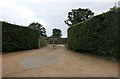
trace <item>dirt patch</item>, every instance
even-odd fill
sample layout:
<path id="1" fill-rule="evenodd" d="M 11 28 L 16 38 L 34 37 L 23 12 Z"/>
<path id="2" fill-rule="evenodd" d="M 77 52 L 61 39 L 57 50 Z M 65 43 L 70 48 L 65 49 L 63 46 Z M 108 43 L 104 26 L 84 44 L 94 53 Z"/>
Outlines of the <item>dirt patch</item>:
<path id="1" fill-rule="evenodd" d="M 53 47 L 49 46 L 39 49 L 24 51 L 15 53 L 7 54 L 3 55 L 2 61 L 3 67 L 3 76 L 6 77 L 118 77 L 118 64 L 112 61 L 110 61 L 103 59 L 86 55 L 85 54 L 77 53 L 71 51 L 65 48 L 64 46 L 60 45 L 54 49 Z"/>
<path id="2" fill-rule="evenodd" d="M 29 69 L 39 67 L 43 65 L 49 64 L 53 64 L 55 61 L 56 63 L 58 58 L 54 56 L 47 56 L 49 57 L 41 56 L 32 56 L 30 57 L 26 57 L 22 59 L 20 64 L 23 69 Z"/>

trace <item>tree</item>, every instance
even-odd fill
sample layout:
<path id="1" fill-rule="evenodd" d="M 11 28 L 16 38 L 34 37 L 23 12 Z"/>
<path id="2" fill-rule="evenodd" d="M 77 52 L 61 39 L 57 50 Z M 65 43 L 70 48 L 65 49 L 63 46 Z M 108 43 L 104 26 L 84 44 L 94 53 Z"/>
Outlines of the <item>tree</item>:
<path id="1" fill-rule="evenodd" d="M 46 30 L 43 26 L 41 29 L 41 35 L 45 37 L 47 37 L 46 32 Z"/>
<path id="2" fill-rule="evenodd" d="M 90 9 L 84 9 L 78 8 L 80 9 L 72 9 L 72 11 L 68 13 L 68 19 L 64 21 L 68 26 L 70 26 L 78 23 L 86 20 L 92 17 L 94 14 Z"/>
<path id="3" fill-rule="evenodd" d="M 62 37 L 61 30 L 59 29 L 54 28 L 52 31 L 53 35 L 52 33 L 51 39 L 53 46 L 54 47 L 62 41 L 60 41 L 61 39 L 61 35 Z"/>
<path id="4" fill-rule="evenodd" d="M 118 9 L 119 8 L 115 6 L 109 9 L 111 10 L 108 11 L 114 11 Z"/>
<path id="5" fill-rule="evenodd" d="M 44 37 L 48 36 L 46 34 L 46 29 L 43 27 L 44 26 L 37 22 L 36 23 L 34 22 L 32 23 L 27 27 L 32 28 L 34 28 L 32 29 L 38 30 L 41 36 L 46 36 Z"/>
<path id="6" fill-rule="evenodd" d="M 52 36 L 56 38 L 58 38 L 62 36 L 61 31 L 62 30 L 54 28 L 53 31 L 53 35 Z"/>
<path id="7" fill-rule="evenodd" d="M 41 30 L 42 26 L 41 24 L 37 22 L 37 23 L 34 22 L 30 24 L 29 27 L 37 30 Z"/>

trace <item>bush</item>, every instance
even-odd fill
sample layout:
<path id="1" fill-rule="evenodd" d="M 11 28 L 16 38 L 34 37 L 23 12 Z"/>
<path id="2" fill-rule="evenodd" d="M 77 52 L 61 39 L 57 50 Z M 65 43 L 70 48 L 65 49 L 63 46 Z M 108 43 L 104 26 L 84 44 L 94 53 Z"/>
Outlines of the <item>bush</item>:
<path id="1" fill-rule="evenodd" d="M 47 42 L 46 37 L 41 37 L 39 40 L 39 48 L 46 46 L 48 44 L 48 40 Z"/>
<path id="2" fill-rule="evenodd" d="M 31 49 L 38 48 L 39 36 L 39 32 L 36 30 L 34 30 L 30 28 L 20 26 L 4 22 L 2 22 L 2 51 L 4 52 L 15 51 L 22 50 Z"/>
<path id="3" fill-rule="evenodd" d="M 118 51 L 120 47 L 119 48 L 118 42 L 119 44 L 120 37 L 117 36 L 120 35 L 120 33 L 118 33 L 119 29 L 118 26 L 120 26 L 120 23 L 118 23 L 118 18 L 120 18 L 120 16 L 117 14 L 120 14 L 120 8 L 117 9 L 113 11 L 111 11 L 95 16 L 92 18 L 84 22 L 71 26 L 68 30 L 68 48 L 72 50 L 76 51 L 80 52 L 78 51 L 88 52 L 92 54 L 103 56 L 107 56 L 115 58 L 118 58 L 119 54 L 118 56 Z"/>

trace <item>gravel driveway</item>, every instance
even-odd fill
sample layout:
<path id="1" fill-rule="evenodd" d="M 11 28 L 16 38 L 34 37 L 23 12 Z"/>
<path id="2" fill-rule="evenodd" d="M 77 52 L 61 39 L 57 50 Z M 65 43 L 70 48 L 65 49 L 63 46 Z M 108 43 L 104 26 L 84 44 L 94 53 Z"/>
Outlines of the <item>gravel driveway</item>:
<path id="1" fill-rule="evenodd" d="M 2 76 L 5 77 L 118 77 L 118 64 L 109 60 L 107 60 L 95 57 L 96 56 L 91 56 L 79 53 L 76 53 L 69 50 L 64 47 L 65 46 L 59 45 L 54 49 L 53 47 L 49 46 L 43 47 L 45 48 L 31 50 L 15 52 L 15 53 L 6 54 L 2 55 L 2 67 L 3 65 L 2 72 L 3 73 Z"/>

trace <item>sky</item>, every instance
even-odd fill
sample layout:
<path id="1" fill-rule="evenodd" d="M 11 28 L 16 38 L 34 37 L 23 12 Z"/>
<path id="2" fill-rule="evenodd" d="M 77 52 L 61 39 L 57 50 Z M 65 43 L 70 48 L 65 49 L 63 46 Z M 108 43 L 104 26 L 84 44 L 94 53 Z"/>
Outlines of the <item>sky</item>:
<path id="1" fill-rule="evenodd" d="M 115 1 L 116 3 L 120 0 L 0 0 L 0 21 L 6 21 L 10 23 L 24 26 L 28 27 L 30 23 L 34 22 L 38 22 L 43 25 L 46 29 L 47 35 L 50 36 L 52 35 L 52 29 L 56 28 L 61 30 L 62 32 L 62 37 L 67 37 L 67 29 L 69 28 L 64 22 L 67 18 L 67 14 L 72 10 L 70 9 L 87 8 L 88 8 L 96 14 L 94 15 L 97 15 L 107 11 L 115 5 Z"/>

